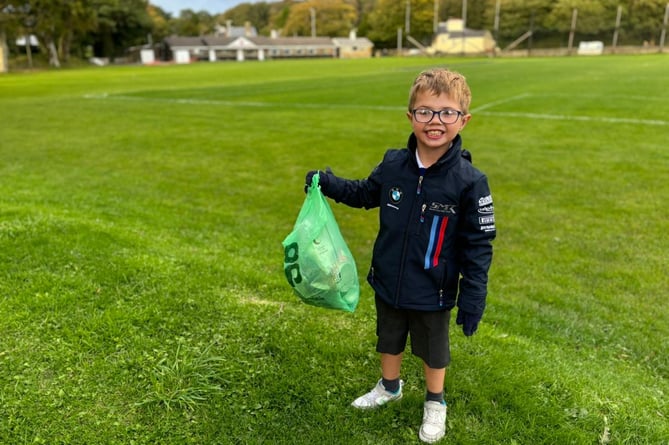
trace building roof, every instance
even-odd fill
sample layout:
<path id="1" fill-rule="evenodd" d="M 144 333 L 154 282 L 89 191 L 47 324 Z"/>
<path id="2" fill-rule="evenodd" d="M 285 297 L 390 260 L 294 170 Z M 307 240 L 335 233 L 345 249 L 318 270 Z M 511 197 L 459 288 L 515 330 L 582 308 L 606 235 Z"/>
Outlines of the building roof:
<path id="1" fill-rule="evenodd" d="M 202 49 L 234 49 L 285 48 L 292 47 L 313 48 L 317 47 L 324 48 L 329 48 L 347 46 L 355 46 L 361 48 L 369 48 L 373 47 L 373 43 L 367 38 L 353 38 L 305 37 L 267 37 L 263 36 L 251 37 L 230 37 L 214 35 L 209 35 L 200 37 L 190 37 L 170 36 L 164 40 L 171 49 L 191 49 L 195 48 Z"/>
<path id="2" fill-rule="evenodd" d="M 333 38 L 332 41 L 336 47 L 341 47 L 345 46 L 349 47 L 353 47 L 354 46 L 360 48 L 370 48 L 374 46 L 372 42 L 368 39 L 363 37 L 364 38 Z"/>
<path id="3" fill-rule="evenodd" d="M 206 46 L 226 46 L 230 44 L 234 41 L 240 37 L 231 37 L 216 35 L 211 35 L 207 36 L 203 36 L 202 39 Z"/>
<path id="4" fill-rule="evenodd" d="M 274 38 L 268 37 L 257 37 L 252 39 L 251 39 L 259 45 L 264 47 L 275 46 L 332 46 L 332 39 L 327 37 L 278 37 Z"/>
<path id="5" fill-rule="evenodd" d="M 170 36 L 165 38 L 165 42 L 171 47 L 203 47 L 208 45 L 205 42 L 202 37 L 194 37 L 174 36 Z"/>

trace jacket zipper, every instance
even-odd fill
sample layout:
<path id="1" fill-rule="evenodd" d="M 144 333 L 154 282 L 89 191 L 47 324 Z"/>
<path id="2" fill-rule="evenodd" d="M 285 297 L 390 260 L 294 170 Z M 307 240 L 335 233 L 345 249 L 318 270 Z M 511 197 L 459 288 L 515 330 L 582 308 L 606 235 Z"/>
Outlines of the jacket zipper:
<path id="1" fill-rule="evenodd" d="M 443 285 L 443 279 L 442 281 L 442 285 L 439 291 L 439 307 L 443 307 L 445 303 Z M 424 177 L 424 170 L 422 170 L 420 175 L 418 179 L 417 194 L 420 195 L 422 191 L 422 184 Z M 424 224 L 425 218 L 425 211 L 428 205 L 424 203 L 421 205 L 420 222 Z M 406 237 L 405 240 L 405 245 L 403 249 L 402 266 L 401 271 L 403 271 L 404 260 L 406 252 Z M 398 283 L 398 289 L 396 297 L 396 304 L 400 303 L 399 302 L 399 280 Z"/>
<path id="2" fill-rule="evenodd" d="M 400 263 L 400 268 L 397 281 L 396 287 L 395 302 L 395 306 L 399 306 L 399 298 L 400 294 L 401 284 L 406 258 L 406 254 L 408 246 L 409 233 L 411 233 L 408 226 L 404 236 L 402 252 Z M 422 171 L 418 179 L 417 196 L 421 194 L 422 188 L 422 184 L 424 177 L 424 171 Z M 423 217 L 423 213 L 427 205 L 423 204 L 421 208 L 421 217 Z"/>

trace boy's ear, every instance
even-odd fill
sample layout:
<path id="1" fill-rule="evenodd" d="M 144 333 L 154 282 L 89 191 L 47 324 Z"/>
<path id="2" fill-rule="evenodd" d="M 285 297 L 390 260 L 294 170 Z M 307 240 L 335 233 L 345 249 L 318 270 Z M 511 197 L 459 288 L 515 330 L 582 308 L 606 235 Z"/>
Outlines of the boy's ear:
<path id="1" fill-rule="evenodd" d="M 413 120 L 413 119 L 411 111 L 407 111 L 408 112 L 406 114 L 408 119 L 411 123 Z"/>

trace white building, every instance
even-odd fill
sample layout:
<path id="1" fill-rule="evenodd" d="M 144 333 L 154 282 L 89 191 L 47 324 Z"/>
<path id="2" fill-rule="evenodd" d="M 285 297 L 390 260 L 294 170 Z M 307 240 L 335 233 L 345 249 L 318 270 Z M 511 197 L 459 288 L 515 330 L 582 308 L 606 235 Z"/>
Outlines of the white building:
<path id="1" fill-rule="evenodd" d="M 237 36 L 215 35 L 196 37 L 182 37 L 176 36 L 168 37 L 165 42 L 171 53 L 172 60 L 178 63 L 186 63 L 196 61 L 211 61 L 234 60 L 238 61 L 295 58 L 345 58 L 372 57 L 373 44 L 368 38 L 359 38 L 353 33 L 347 38 L 309 37 L 280 37 L 274 33 L 272 37 L 256 36 Z"/>

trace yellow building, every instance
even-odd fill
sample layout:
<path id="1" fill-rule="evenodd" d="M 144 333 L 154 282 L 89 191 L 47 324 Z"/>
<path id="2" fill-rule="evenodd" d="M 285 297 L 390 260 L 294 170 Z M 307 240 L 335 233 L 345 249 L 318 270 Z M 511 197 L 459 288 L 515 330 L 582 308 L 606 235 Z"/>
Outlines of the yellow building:
<path id="1" fill-rule="evenodd" d="M 429 54 L 482 54 L 491 53 L 495 50 L 496 43 L 489 31 L 485 30 L 474 30 L 465 28 L 462 19 L 449 19 L 448 21 L 439 23 L 438 29 L 433 39 L 431 46 L 426 49 Z"/>
<path id="2" fill-rule="evenodd" d="M 337 52 L 339 58 L 371 58 L 374 44 L 369 39 L 368 38 L 358 38 L 355 31 L 351 31 L 348 38 L 333 38 L 332 40 Z"/>

